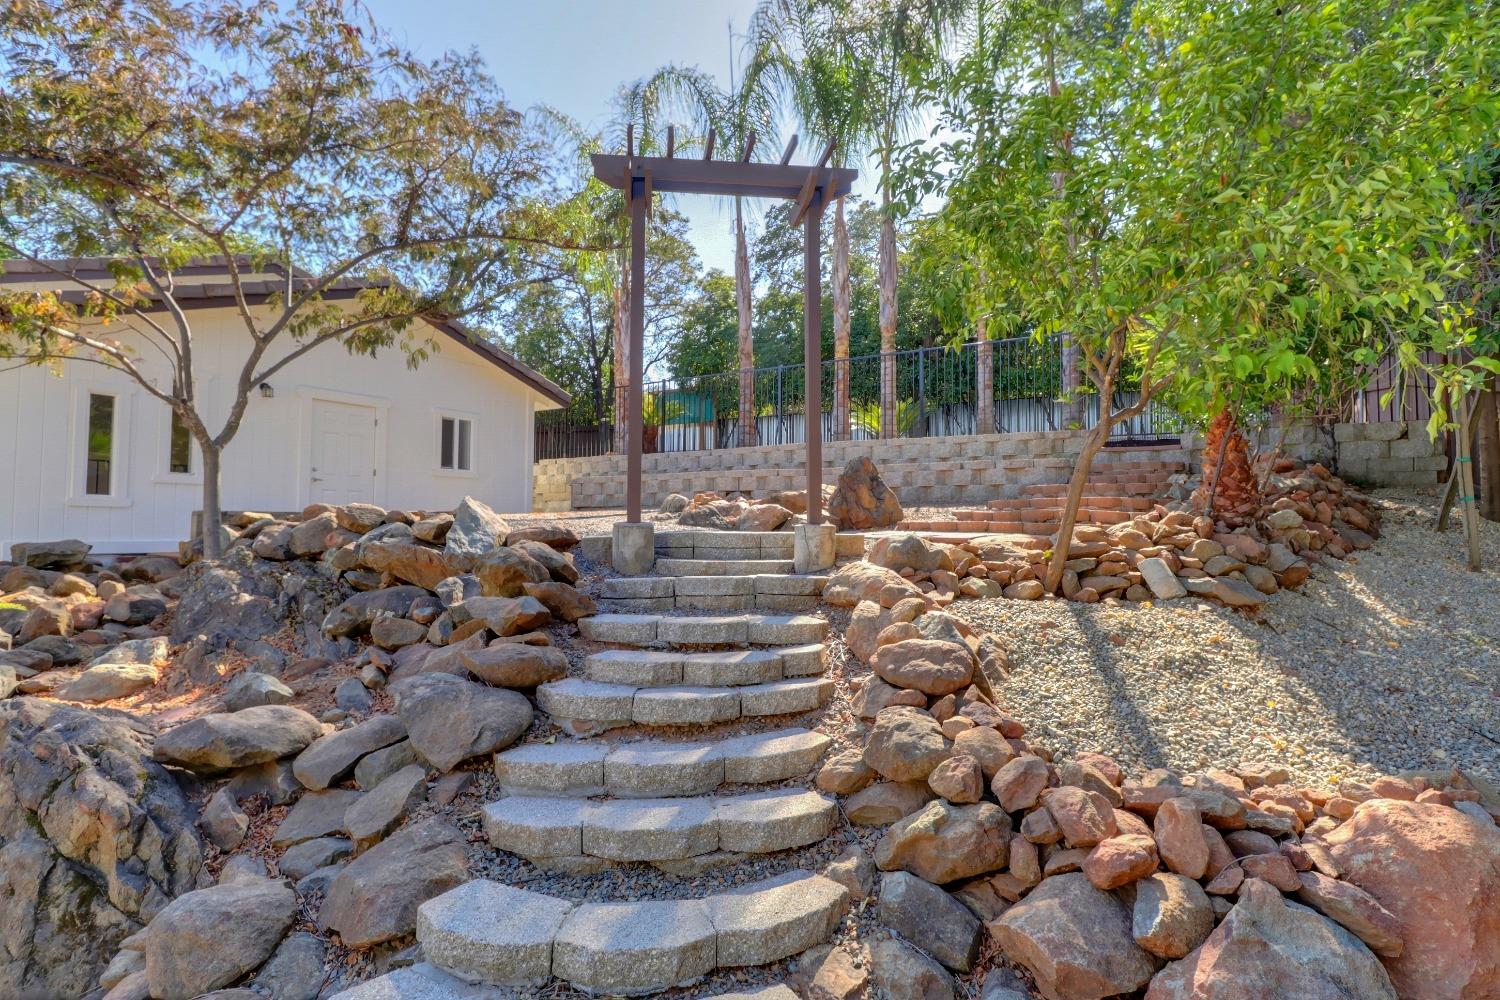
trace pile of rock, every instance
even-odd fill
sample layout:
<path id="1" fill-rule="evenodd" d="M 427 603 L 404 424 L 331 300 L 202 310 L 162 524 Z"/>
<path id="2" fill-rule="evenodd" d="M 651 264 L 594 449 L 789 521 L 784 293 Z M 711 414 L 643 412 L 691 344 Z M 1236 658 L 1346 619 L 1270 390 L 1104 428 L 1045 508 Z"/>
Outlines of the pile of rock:
<path id="1" fill-rule="evenodd" d="M 750 499 L 738 494 L 731 499 L 712 491 L 696 493 L 691 499 L 681 494 L 669 494 L 658 509 L 658 520 L 671 519 L 686 527 L 705 528 L 720 530 L 761 531 L 791 530 L 794 525 L 805 522 L 806 491 L 781 491 L 759 499 Z"/>
<path id="2" fill-rule="evenodd" d="M 152 557 L 134 560 L 113 571 L 88 560 L 89 545 L 76 539 L 50 543 L 17 543 L 11 547 L 16 564 L 0 563 L 0 696 L 53 692 L 72 701 L 101 702 L 124 697 L 155 683 L 167 654 L 167 641 L 153 624 L 168 610 L 174 581 L 181 568 L 174 560 Z"/>
<path id="3" fill-rule="evenodd" d="M 1256 520 L 1235 527 L 1191 511 L 1162 508 L 1113 526 L 1076 525 L 1060 587 L 1061 596 L 1084 603 L 1114 597 L 1132 601 L 1173 599 L 1193 594 L 1212 598 L 1230 606 L 1254 608 L 1281 589 L 1298 587 L 1310 575 L 1312 562 L 1372 547 L 1380 519 L 1372 501 L 1348 486 L 1315 463 L 1292 477 L 1273 477 L 1273 489 Z M 928 542 L 913 536 L 879 538 L 867 554 L 867 560 L 900 573 L 940 604 L 967 597 L 1034 600 L 1044 596 L 1049 547 L 1019 545 L 1001 536 L 983 536 L 958 544 Z"/>
<path id="4" fill-rule="evenodd" d="M 993 671 L 1004 669 L 1003 653 L 941 610 L 921 610 L 910 597 L 879 613 L 890 623 L 855 620 L 846 641 L 874 670 L 854 694 L 855 713 L 871 722 L 863 746 L 830 756 L 816 778 L 820 789 L 848 797 L 844 810 L 853 823 L 887 827 L 874 853 L 882 879 L 878 911 L 883 922 L 949 969 L 964 973 L 977 962 L 987 932 L 1009 960 L 1027 971 L 1050 1000 L 1093 1000 L 1143 989 L 1151 1000 L 1207 995 L 1404 998 L 1487 996 L 1500 989 L 1500 964 L 1492 947 L 1500 935 L 1500 803 L 1481 804 L 1481 795 L 1462 775 L 1343 783 L 1335 790 L 1293 785 L 1285 768 L 1258 764 L 1186 774 L 1160 769 L 1132 778 L 1108 756 L 1081 753 L 1063 761 L 1035 743 L 993 697 Z M 940 969 L 926 979 L 944 984 L 923 996 L 952 996 L 953 984 Z"/>
<path id="5" fill-rule="evenodd" d="M 664 499 L 657 512 L 658 519 L 674 519 L 683 526 L 724 530 L 759 531 L 790 530 L 796 524 L 805 522 L 807 495 L 806 490 L 784 490 L 753 499 L 738 495 L 728 498 L 714 492 L 698 492 L 691 499 L 682 494 L 670 494 Z M 895 492 L 883 479 L 870 458 L 861 456 L 850 461 L 838 476 L 836 485 L 824 484 L 821 492 L 824 510 L 829 520 L 842 531 L 863 531 L 889 528 L 899 523 L 903 516 L 903 509 Z"/>

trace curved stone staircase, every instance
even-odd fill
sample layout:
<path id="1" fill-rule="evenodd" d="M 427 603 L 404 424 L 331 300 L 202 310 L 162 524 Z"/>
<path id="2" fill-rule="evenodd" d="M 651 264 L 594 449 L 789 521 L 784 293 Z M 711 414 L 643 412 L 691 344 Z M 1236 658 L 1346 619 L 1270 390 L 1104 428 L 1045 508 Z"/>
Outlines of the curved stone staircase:
<path id="1" fill-rule="evenodd" d="M 780 719 L 821 708 L 835 693 L 827 667 L 827 622 L 784 610 L 815 606 L 824 578 L 793 574 L 790 559 L 759 557 L 769 550 L 779 557 L 787 533 L 737 533 L 744 560 L 658 558 L 653 576 L 604 580 L 605 606 L 643 608 L 650 612 L 605 613 L 578 621 L 581 638 L 604 648 L 584 657 L 581 674 L 539 686 L 536 703 L 568 734 L 585 738 L 626 726 L 647 729 L 647 738 L 614 744 L 586 738 L 519 745 L 494 756 L 500 796 L 482 809 L 482 829 L 491 845 L 547 870 L 585 872 L 620 863 L 650 863 L 671 877 L 736 866 L 749 858 L 818 844 L 833 833 L 840 817 L 836 800 L 801 783 L 775 787 L 813 774 L 830 742 L 829 737 Z M 809 870 L 795 869 L 715 893 L 686 898 L 579 902 L 478 878 L 421 905 L 416 929 L 425 962 L 386 974 L 340 995 L 345 1000 L 477 1000 L 562 982 L 590 995 L 643 995 L 693 983 L 715 972 L 777 962 L 828 941 L 851 905 L 846 886 Z M 794 1000 L 792 991 L 777 986 L 751 993 L 712 996 Z M 744 613 L 711 616 L 687 613 L 699 607 L 743 609 Z M 714 727 L 748 721 L 755 730 L 728 736 Z M 681 742 L 676 727 L 702 727 L 694 740 Z M 734 604 L 698 604 L 698 598 L 735 597 Z"/>

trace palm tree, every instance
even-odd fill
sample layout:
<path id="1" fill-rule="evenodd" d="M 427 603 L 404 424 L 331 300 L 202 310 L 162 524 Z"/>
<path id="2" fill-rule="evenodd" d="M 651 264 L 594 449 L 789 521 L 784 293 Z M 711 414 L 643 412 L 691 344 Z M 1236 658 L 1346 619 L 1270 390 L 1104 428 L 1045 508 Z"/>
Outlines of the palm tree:
<path id="1" fill-rule="evenodd" d="M 621 106 L 628 115 L 620 124 L 635 122 L 637 135 L 654 144 L 637 150 L 648 155 L 661 147 L 667 120 L 685 126 L 685 135 L 677 142 L 680 148 L 701 147 L 712 129 L 717 147 L 729 156 L 740 156 L 753 141 L 752 155 L 774 147 L 775 108 L 767 89 L 766 64 L 752 56 L 727 91 L 721 90 L 710 75 L 694 67 L 666 66 L 626 88 Z M 740 445 L 754 444 L 755 436 L 752 311 L 753 284 L 751 280 L 743 198 L 735 197 L 735 284 L 738 319 L 738 356 L 740 372 Z"/>
<path id="2" fill-rule="evenodd" d="M 820 140 L 834 143 L 833 166 L 844 167 L 860 162 L 874 137 L 863 100 L 870 77 L 849 33 L 854 11 L 849 0 L 763 0 L 751 21 L 748 46 L 765 66 L 767 83 L 775 95 L 789 100 L 804 131 Z M 849 401 L 850 305 L 849 237 L 843 196 L 835 204 L 832 274 L 835 371 L 834 432 L 837 437 L 848 438 L 852 424 Z"/>
<path id="3" fill-rule="evenodd" d="M 921 105 L 909 70 L 912 63 L 931 64 L 943 58 L 946 36 L 965 13 L 971 0 L 864 0 L 851 22 L 853 43 L 870 76 L 864 102 L 879 163 L 880 205 L 883 217 L 879 241 L 879 317 L 882 359 L 881 386 L 883 416 L 882 436 L 896 436 L 894 357 L 897 323 L 897 252 L 893 190 L 895 181 L 893 165 L 897 144 L 905 139 L 920 117 Z"/>

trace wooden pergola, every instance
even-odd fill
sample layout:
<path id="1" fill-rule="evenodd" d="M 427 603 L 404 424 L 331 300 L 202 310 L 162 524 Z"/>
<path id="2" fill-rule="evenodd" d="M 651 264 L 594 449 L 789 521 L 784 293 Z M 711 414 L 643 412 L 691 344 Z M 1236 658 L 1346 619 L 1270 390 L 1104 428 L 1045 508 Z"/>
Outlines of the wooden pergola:
<path id="1" fill-rule="evenodd" d="M 819 524 L 822 517 L 821 484 L 821 220 L 827 203 L 850 192 L 858 171 L 827 166 L 834 148 L 830 142 L 815 165 L 791 165 L 790 160 L 799 140 L 793 135 L 778 163 L 750 162 L 756 141 L 753 132 L 735 160 L 713 160 L 714 132 L 709 131 L 702 158 L 675 157 L 675 131 L 669 128 L 666 157 L 635 156 L 632 129 L 627 135 L 627 154 L 593 154 L 593 172 L 599 180 L 625 193 L 630 221 L 630 257 L 628 355 L 628 386 L 626 399 L 627 521 L 642 521 L 643 394 L 645 233 L 648 212 L 653 192 L 786 199 L 797 204 L 793 222 L 804 226 L 804 305 L 807 508 L 808 523 Z"/>

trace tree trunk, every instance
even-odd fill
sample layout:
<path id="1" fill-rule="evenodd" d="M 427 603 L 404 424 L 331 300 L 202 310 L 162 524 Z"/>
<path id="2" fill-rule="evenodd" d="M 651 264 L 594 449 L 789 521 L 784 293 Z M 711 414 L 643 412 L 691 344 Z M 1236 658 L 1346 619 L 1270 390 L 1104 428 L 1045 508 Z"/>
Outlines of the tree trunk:
<path id="1" fill-rule="evenodd" d="M 851 321 L 850 312 L 851 293 L 849 259 L 849 240 L 846 222 L 844 197 L 837 198 L 834 225 L 833 265 L 832 269 L 835 373 L 835 388 L 833 406 L 833 426 L 836 439 L 848 439 L 850 435 L 850 377 L 849 366 Z"/>
<path id="2" fill-rule="evenodd" d="M 1192 499 L 1194 506 L 1232 525 L 1241 525 L 1254 518 L 1260 504 L 1259 482 L 1250 460 L 1248 443 L 1236 422 L 1232 410 L 1226 406 L 1211 422 L 1204 440 L 1201 483 Z"/>
<path id="3" fill-rule="evenodd" d="M 892 438 L 898 435 L 895 360 L 897 321 L 897 270 L 895 225 L 888 215 L 882 218 L 879 240 L 879 318 L 881 337 L 881 438 Z"/>
<path id="4" fill-rule="evenodd" d="M 1056 594 L 1063 577 L 1078 513 L 1091 470 L 1092 462 L 1108 441 L 1112 422 L 1108 409 L 1101 412 L 1101 418 L 1086 438 L 1083 449 L 1075 463 L 1055 544 L 1044 583 L 1045 593 Z M 1107 394 L 1103 394 L 1100 401 L 1107 399 Z"/>
<path id="5" fill-rule="evenodd" d="M 976 422 L 975 433 L 986 434 L 995 432 L 993 373 L 994 369 L 993 356 L 994 345 L 988 334 L 986 317 L 979 317 L 977 325 L 976 374 Z"/>
<path id="6" fill-rule="evenodd" d="M 756 443 L 754 387 L 754 363 L 751 296 L 752 292 L 749 268 L 748 249 L 741 203 L 737 198 L 736 207 L 735 285 L 738 319 L 738 363 L 740 371 L 739 386 L 740 446 L 750 446 Z"/>
<path id="7" fill-rule="evenodd" d="M 205 560 L 219 560 L 223 554 L 222 514 L 220 492 L 221 450 L 218 446 L 199 439 L 203 482 L 202 507 L 200 526 Z"/>
<path id="8" fill-rule="evenodd" d="M 1479 515 L 1487 520 L 1500 521 L 1500 398 L 1497 394 L 1497 376 L 1491 375 L 1480 395 L 1474 418 L 1477 422 L 1475 453 L 1479 488 Z"/>
<path id="9" fill-rule="evenodd" d="M 1086 423 L 1086 406 L 1081 390 L 1080 367 L 1080 353 L 1072 337 L 1065 333 L 1060 337 L 1061 355 L 1060 385 L 1063 402 L 1063 427 L 1073 429 L 1081 429 Z M 1113 401 L 1100 399 L 1101 418 Z"/>

